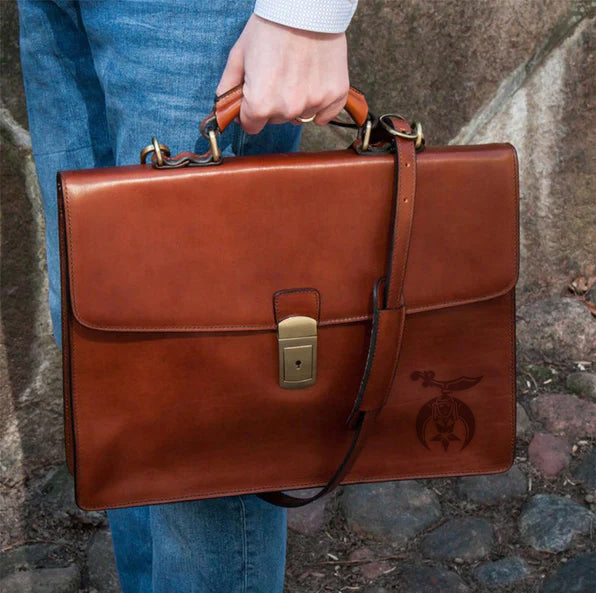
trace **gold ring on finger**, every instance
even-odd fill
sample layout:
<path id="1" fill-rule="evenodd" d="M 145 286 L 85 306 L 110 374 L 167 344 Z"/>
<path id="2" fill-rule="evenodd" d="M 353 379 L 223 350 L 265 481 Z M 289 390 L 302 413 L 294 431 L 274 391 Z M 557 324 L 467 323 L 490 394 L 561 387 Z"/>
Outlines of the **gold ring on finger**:
<path id="1" fill-rule="evenodd" d="M 317 115 L 317 113 L 316 113 L 311 116 L 307 118 L 304 118 L 300 116 L 297 116 L 295 119 L 302 123 L 308 123 L 313 122 Z"/>

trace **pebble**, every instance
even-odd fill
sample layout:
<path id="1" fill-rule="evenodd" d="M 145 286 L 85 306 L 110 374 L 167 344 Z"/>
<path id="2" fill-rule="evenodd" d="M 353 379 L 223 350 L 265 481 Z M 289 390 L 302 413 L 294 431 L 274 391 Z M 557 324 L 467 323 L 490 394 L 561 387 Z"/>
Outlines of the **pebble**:
<path id="1" fill-rule="evenodd" d="M 459 558 L 465 561 L 477 560 L 485 557 L 490 553 L 494 540 L 494 529 L 490 522 L 482 518 L 474 517 L 464 517 L 451 519 L 424 537 L 421 546 L 421 550 L 426 557 L 440 559 L 452 559 Z"/>
<path id="2" fill-rule="evenodd" d="M 588 488 L 596 490 L 596 448 L 590 451 L 582 460 L 573 473 L 574 479 L 584 484 Z"/>
<path id="3" fill-rule="evenodd" d="M 529 446 L 528 453 L 531 462 L 545 477 L 555 477 L 564 469 L 569 465 L 571 458 L 571 447 L 568 441 L 564 438 L 555 436 L 548 433 L 536 433 Z"/>
<path id="4" fill-rule="evenodd" d="M 561 565 L 557 571 L 545 581 L 544 587 L 541 593 L 594 593 L 596 590 L 596 553 L 592 553 L 576 557 Z"/>
<path id="5" fill-rule="evenodd" d="M 576 535 L 589 533 L 591 524 L 596 520 L 596 515 L 581 505 L 562 497 L 550 494 L 538 494 L 533 497 L 523 506 L 519 521 L 519 526 L 522 540 L 536 550 L 547 552 L 558 552 L 566 550 L 571 547 L 573 540 Z"/>
<path id="6" fill-rule="evenodd" d="M 318 500 L 302 507 L 288 509 L 287 514 L 287 519 L 288 527 L 295 531 L 304 535 L 314 535 L 321 530 L 325 523 L 326 519 L 326 508 L 330 498 L 329 496 L 325 496 Z M 321 490 L 316 488 L 314 489 L 305 489 L 292 492 L 292 495 L 299 497 L 308 497 Z"/>
<path id="7" fill-rule="evenodd" d="M 425 529 L 438 521 L 442 515 L 438 498 L 434 492 L 421 485 L 418 481 L 408 480 L 369 484 L 361 484 L 345 486 L 340 497 L 341 503 L 348 525 L 359 532 L 388 538 L 395 545 L 403 545 Z"/>
<path id="8" fill-rule="evenodd" d="M 571 438 L 591 436 L 596 436 L 596 402 L 587 401 L 566 393 L 548 393 L 537 396 L 531 403 L 531 411 L 535 418 L 541 422 L 549 432 L 562 435 Z"/>
<path id="9" fill-rule="evenodd" d="M 110 531 L 108 530 L 97 531 L 92 538 L 87 553 L 87 562 L 89 583 L 90 587 L 94 588 L 103 593 L 119 593 L 120 591 L 116 566 L 114 556 Z"/>
<path id="10" fill-rule="evenodd" d="M 575 394 L 593 397 L 596 397 L 596 373 L 580 372 L 575 372 L 568 375 L 566 383 L 567 389 Z"/>
<path id="11" fill-rule="evenodd" d="M 457 574 L 439 567 L 434 567 L 423 565 L 414 565 L 405 569 L 400 578 L 400 583 L 403 587 L 403 590 L 409 593 L 470 593 L 470 589 Z"/>
<path id="12" fill-rule="evenodd" d="M 473 574 L 475 579 L 482 584 L 488 587 L 501 587 L 510 586 L 528 577 L 531 573 L 529 566 L 521 557 L 508 557 L 492 562 L 487 562 L 479 565 L 474 569 Z"/>
<path id="13" fill-rule="evenodd" d="M 459 496 L 463 496 L 474 502 L 484 504 L 496 504 L 508 499 L 524 495 L 527 490 L 527 479 L 518 466 L 514 465 L 511 469 L 504 473 L 491 475 L 479 475 L 459 478 L 456 483 L 456 491 Z"/>

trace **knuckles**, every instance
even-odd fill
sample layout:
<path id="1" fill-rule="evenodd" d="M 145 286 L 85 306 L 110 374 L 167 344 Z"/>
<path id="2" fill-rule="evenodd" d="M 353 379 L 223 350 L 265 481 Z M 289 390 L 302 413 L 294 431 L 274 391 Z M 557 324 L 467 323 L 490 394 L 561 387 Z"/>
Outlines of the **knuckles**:
<path id="1" fill-rule="evenodd" d="M 241 108 L 241 125 L 248 134 L 255 134 L 261 131 L 266 122 L 271 119 L 291 121 L 298 117 L 309 117 L 316 112 L 328 111 L 322 119 L 315 119 L 314 122 L 323 126 L 340 113 L 348 97 L 349 84 L 332 87 L 326 90 L 320 90 L 302 96 L 300 87 L 291 90 L 287 90 L 278 96 L 273 92 L 266 94 L 261 93 L 244 98 Z M 334 106 L 337 110 L 329 109 Z"/>

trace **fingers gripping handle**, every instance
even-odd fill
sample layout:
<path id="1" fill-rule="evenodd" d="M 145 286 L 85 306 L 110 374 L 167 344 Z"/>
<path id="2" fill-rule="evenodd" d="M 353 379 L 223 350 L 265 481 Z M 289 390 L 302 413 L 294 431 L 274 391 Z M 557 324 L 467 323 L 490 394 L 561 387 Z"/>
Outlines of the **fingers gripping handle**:
<path id="1" fill-rule="evenodd" d="M 216 126 L 216 130 L 220 133 L 224 131 L 229 124 L 239 115 L 243 96 L 242 89 L 243 85 L 239 84 L 221 95 L 215 97 L 214 107 L 211 113 L 203 119 L 200 125 L 201 134 L 207 138 L 210 127 Z M 362 127 L 366 123 L 368 115 L 368 107 L 364 94 L 354 87 L 350 87 L 345 106 L 346 110 L 358 127 Z"/>

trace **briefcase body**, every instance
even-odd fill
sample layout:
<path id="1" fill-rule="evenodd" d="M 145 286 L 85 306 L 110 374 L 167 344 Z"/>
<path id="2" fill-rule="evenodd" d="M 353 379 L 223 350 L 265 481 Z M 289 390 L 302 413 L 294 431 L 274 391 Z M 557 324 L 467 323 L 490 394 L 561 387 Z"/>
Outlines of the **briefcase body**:
<path id="1" fill-rule="evenodd" d="M 346 424 L 365 375 L 374 309 L 370 291 L 386 274 L 396 187 L 396 155 L 388 151 L 364 155 L 350 147 L 343 150 L 231 157 L 215 166 L 160 169 L 150 164 L 65 172 L 58 175 L 62 275 L 65 430 L 68 464 L 75 476 L 77 502 L 84 509 L 101 509 L 251 493 L 325 486 L 353 441 Z M 501 472 L 512 464 L 515 438 L 515 362 L 514 291 L 518 270 L 518 189 L 516 152 L 509 143 L 472 146 L 427 147 L 415 154 L 415 195 L 402 295 L 404 318 L 398 360 L 386 397 L 357 459 L 341 484 Z"/>

